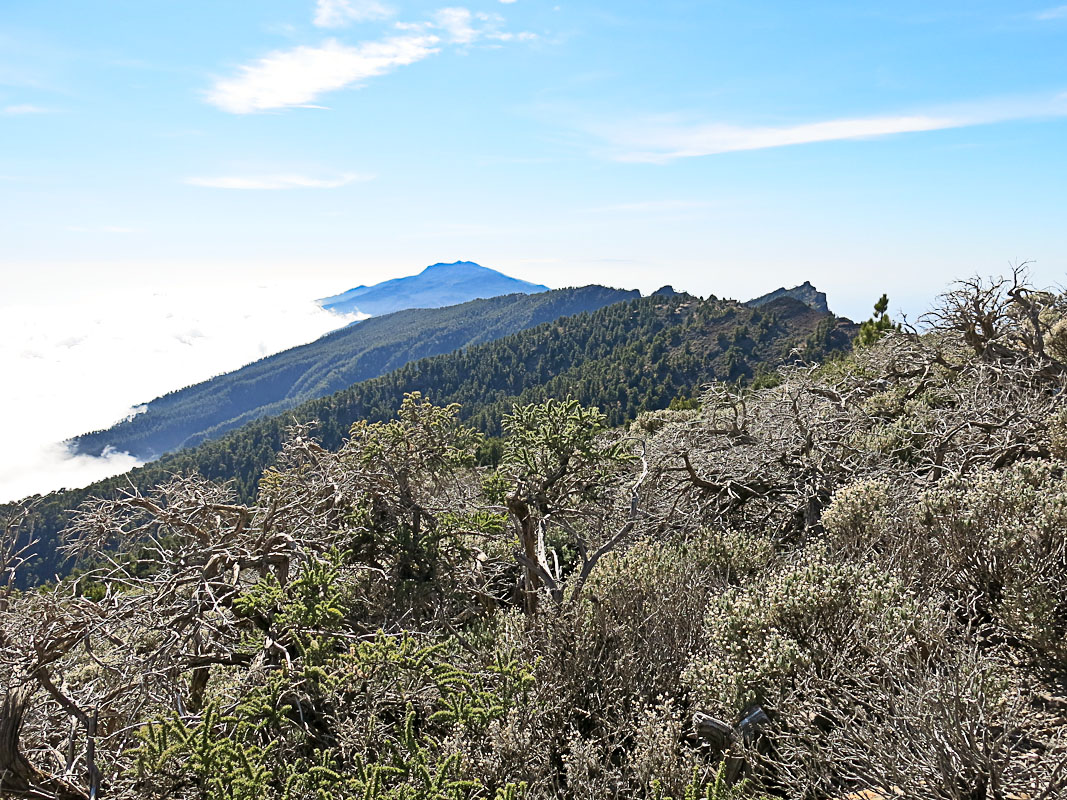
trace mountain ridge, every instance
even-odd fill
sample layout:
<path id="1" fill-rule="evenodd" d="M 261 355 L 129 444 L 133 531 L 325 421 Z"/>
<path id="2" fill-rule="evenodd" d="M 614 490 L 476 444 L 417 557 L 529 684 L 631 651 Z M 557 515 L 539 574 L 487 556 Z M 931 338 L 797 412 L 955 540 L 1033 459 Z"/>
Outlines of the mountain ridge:
<path id="1" fill-rule="evenodd" d="M 144 461 L 210 439 L 260 417 L 281 413 L 304 402 L 391 371 L 411 361 L 487 342 L 558 318 L 592 310 L 637 296 L 639 292 L 592 285 L 530 294 L 516 293 L 439 308 L 407 309 L 376 317 L 330 332 L 316 340 L 260 359 L 233 371 L 163 395 L 148 402 L 144 411 L 103 430 L 80 435 L 69 442 L 76 453 L 99 455 L 108 447 L 129 453 Z"/>

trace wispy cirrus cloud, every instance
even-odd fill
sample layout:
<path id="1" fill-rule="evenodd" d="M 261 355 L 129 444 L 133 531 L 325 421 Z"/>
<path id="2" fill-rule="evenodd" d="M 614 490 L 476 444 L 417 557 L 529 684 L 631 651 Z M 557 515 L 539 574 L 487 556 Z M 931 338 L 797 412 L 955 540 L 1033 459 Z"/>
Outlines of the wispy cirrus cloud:
<path id="1" fill-rule="evenodd" d="M 218 81 L 207 95 L 208 102 L 225 111 L 241 114 L 274 109 L 309 106 L 322 94 L 358 84 L 366 79 L 386 74 L 401 66 L 412 64 L 437 52 L 438 36 L 418 34 L 397 36 L 350 46 L 331 39 L 316 47 L 303 46 L 287 51 L 277 51 L 240 68 L 236 76 Z"/>
<path id="2" fill-rule="evenodd" d="M 537 38 L 536 34 L 529 32 L 509 32 L 502 29 L 505 20 L 500 14 L 485 12 L 473 12 L 463 7 L 444 7 L 433 12 L 426 21 L 411 23 L 396 23 L 399 29 L 414 31 L 436 31 L 446 42 L 459 46 L 470 45 L 480 41 L 492 42 L 529 41 Z"/>
<path id="3" fill-rule="evenodd" d="M 354 22 L 359 22 L 387 18 L 395 13 L 393 9 L 377 0 L 317 0 L 313 21 L 316 26 L 331 28 L 343 27 Z"/>
<path id="4" fill-rule="evenodd" d="M 489 21 L 489 15 L 483 13 L 476 16 L 468 9 L 460 7 L 441 8 L 432 15 L 432 25 L 442 31 L 451 43 L 463 45 L 472 43 L 479 38 L 482 32 L 476 25 L 476 21 Z"/>
<path id="5" fill-rule="evenodd" d="M 459 7 L 437 9 L 428 19 L 418 22 L 397 22 L 395 35 L 351 45 L 330 38 L 316 46 L 306 45 L 274 52 L 239 68 L 234 76 L 217 80 L 206 94 L 207 102 L 229 113 L 243 114 L 288 108 L 321 108 L 315 101 L 323 94 L 360 85 L 368 79 L 384 75 L 438 53 L 446 45 L 461 47 L 483 40 L 489 42 L 526 41 L 537 37 L 530 32 L 514 33 L 502 30 L 503 18 L 498 15 L 472 11 Z M 315 18 L 316 24 L 325 27 L 339 27 L 349 21 L 387 13 L 386 7 L 364 0 L 319 0 Z"/>
<path id="6" fill-rule="evenodd" d="M 637 202 L 621 203 L 578 209 L 584 213 L 595 214 L 608 213 L 612 214 L 619 213 L 638 213 L 642 214 L 658 212 L 671 212 L 707 209 L 718 205 L 707 201 L 679 200 L 651 200 Z"/>
<path id="7" fill-rule="evenodd" d="M 67 226 L 66 230 L 70 232 L 80 233 L 101 234 L 126 234 L 135 233 L 137 229 L 125 226 L 106 225 L 102 226 Z"/>
<path id="8" fill-rule="evenodd" d="M 247 190 L 324 189 L 338 188 L 355 182 L 371 180 L 372 176 L 353 173 L 346 173 L 335 177 L 315 177 L 298 174 L 281 174 L 230 176 L 199 176 L 186 178 L 184 183 L 195 186 L 211 188 Z"/>
<path id="9" fill-rule="evenodd" d="M 14 105 L 9 105 L 3 108 L 3 114 L 12 116 L 50 113 L 50 109 L 30 104 L 18 104 Z"/>
<path id="10" fill-rule="evenodd" d="M 822 121 L 782 125 L 743 125 L 718 122 L 696 121 L 675 116 L 659 116 L 621 122 L 597 123 L 586 126 L 586 130 L 604 142 L 608 157 L 620 161 L 662 163 L 684 158 L 825 142 L 867 139 L 896 135 L 968 127 L 1007 121 L 1067 116 L 1067 94 L 1053 97 L 989 102 L 949 108 L 939 112 L 861 117 L 846 117 Z"/>
<path id="11" fill-rule="evenodd" d="M 1045 21 L 1063 19 L 1067 19 L 1067 5 L 1056 6 L 1036 13 L 1034 17 L 1039 20 Z"/>

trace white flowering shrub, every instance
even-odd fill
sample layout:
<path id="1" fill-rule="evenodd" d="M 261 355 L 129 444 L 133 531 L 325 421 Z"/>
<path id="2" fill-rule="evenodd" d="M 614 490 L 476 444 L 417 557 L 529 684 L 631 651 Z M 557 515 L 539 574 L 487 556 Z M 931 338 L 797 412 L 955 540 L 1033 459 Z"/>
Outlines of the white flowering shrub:
<path id="1" fill-rule="evenodd" d="M 1050 416 L 1048 423 L 1049 453 L 1055 458 L 1061 460 L 1067 460 L 1067 409 L 1063 409 Z"/>
<path id="2" fill-rule="evenodd" d="M 867 479 L 841 488 L 834 495 L 831 503 L 822 515 L 821 521 L 829 541 L 849 551 L 861 551 L 884 539 L 891 522 L 889 489 L 883 480 Z"/>
<path id="3" fill-rule="evenodd" d="M 705 617 L 705 643 L 686 668 L 685 677 L 700 705 L 730 720 L 755 702 L 776 709 L 810 676 L 826 676 L 834 670 L 878 662 L 918 646 L 927 615 L 922 606 L 896 575 L 870 564 L 835 562 L 818 546 L 779 569 L 766 572 L 744 586 L 730 588 L 710 600 Z"/>
<path id="4" fill-rule="evenodd" d="M 994 626 L 998 634 L 1028 653 L 1038 665 L 1062 671 L 1067 668 L 1067 480 L 1062 462 L 1024 461 L 1004 470 L 982 469 L 970 475 L 946 480 L 922 496 L 919 509 L 930 543 L 941 557 L 944 570 L 943 581 L 955 599 L 962 613 L 973 623 Z"/>

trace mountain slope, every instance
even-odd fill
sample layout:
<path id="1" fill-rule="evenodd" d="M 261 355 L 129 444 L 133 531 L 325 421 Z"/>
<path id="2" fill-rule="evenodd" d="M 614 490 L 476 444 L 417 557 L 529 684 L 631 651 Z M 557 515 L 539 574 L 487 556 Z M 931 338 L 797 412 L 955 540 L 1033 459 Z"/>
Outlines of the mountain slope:
<path id="1" fill-rule="evenodd" d="M 546 323 L 499 339 L 444 355 L 414 361 L 397 370 L 301 405 L 284 414 L 257 420 L 204 444 L 163 457 L 159 461 L 83 489 L 53 493 L 35 501 L 34 530 L 41 539 L 38 581 L 62 567 L 54 545 L 72 510 L 87 498 L 156 485 L 172 474 L 195 471 L 212 480 L 228 481 L 240 499 L 252 499 L 263 470 L 272 465 L 290 424 L 310 421 L 325 447 L 338 447 L 354 421 L 391 419 L 406 392 L 422 391 L 438 404 L 462 403 L 461 416 L 493 436 L 500 432 L 500 417 L 515 404 L 571 396 L 586 404 L 600 406 L 612 425 L 622 424 L 644 410 L 663 408 L 676 398 L 693 398 L 703 384 L 716 380 L 745 381 L 758 376 L 791 359 L 794 348 L 817 360 L 830 351 L 847 349 L 857 326 L 811 309 L 787 296 L 756 310 L 731 301 L 680 294 L 635 299 Z"/>
<path id="2" fill-rule="evenodd" d="M 791 297 L 820 312 L 829 313 L 826 294 L 816 289 L 808 280 L 803 283 L 790 289 L 781 288 L 746 302 L 745 305 L 752 307 L 759 307 L 782 297 Z"/>
<path id="3" fill-rule="evenodd" d="M 307 400 L 323 396 L 400 367 L 410 361 L 482 343 L 561 317 L 588 311 L 638 296 L 638 292 L 590 286 L 528 294 L 514 294 L 442 308 L 410 309 L 370 319 L 328 334 L 315 341 L 265 358 L 239 369 L 150 401 L 145 412 L 108 429 L 80 436 L 72 441 L 77 452 L 98 455 L 109 446 L 147 461 L 165 453 L 200 443 L 260 417 L 280 413 Z"/>
<path id="4" fill-rule="evenodd" d="M 340 313 L 361 313 L 376 316 L 404 309 L 419 308 L 434 308 L 462 303 L 479 298 L 486 298 L 519 292 L 529 294 L 547 291 L 547 287 L 512 278 L 496 271 L 468 261 L 458 261 L 453 263 L 440 263 L 429 266 L 417 275 L 390 280 L 371 286 L 359 286 L 337 295 L 319 300 L 323 308 Z"/>

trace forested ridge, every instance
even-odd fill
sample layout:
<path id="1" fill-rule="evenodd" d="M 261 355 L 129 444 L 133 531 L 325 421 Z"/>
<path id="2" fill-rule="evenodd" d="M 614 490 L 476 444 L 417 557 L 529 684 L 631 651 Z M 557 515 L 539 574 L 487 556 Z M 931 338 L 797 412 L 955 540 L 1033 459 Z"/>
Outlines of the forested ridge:
<path id="1" fill-rule="evenodd" d="M 620 425 L 642 411 L 667 407 L 672 400 L 694 398 L 703 384 L 713 380 L 742 381 L 773 372 L 797 347 L 811 358 L 849 347 L 849 326 L 786 297 L 761 309 L 750 309 L 733 301 L 680 295 L 637 298 L 543 324 L 521 332 L 449 354 L 411 362 L 398 370 L 299 406 L 284 414 L 265 418 L 122 475 L 81 489 L 47 494 L 34 505 L 34 525 L 45 546 L 35 569 L 39 579 L 48 580 L 62 565 L 52 544 L 70 519 L 70 512 L 86 498 L 113 495 L 131 484 L 145 490 L 173 473 L 195 472 L 209 479 L 229 482 L 239 498 L 247 502 L 255 496 L 261 476 L 283 446 L 288 428 L 295 423 L 312 423 L 314 435 L 325 447 L 338 448 L 355 420 L 382 421 L 392 416 L 406 392 L 422 391 L 440 403 L 460 402 L 462 418 L 490 436 L 500 433 L 500 421 L 516 402 L 526 403 L 550 397 L 569 397 L 601 407 L 611 425 Z"/>
<path id="2" fill-rule="evenodd" d="M 880 309 L 843 358 L 789 362 L 773 379 L 708 385 L 697 406 L 647 411 L 614 428 L 607 412 L 574 399 L 528 397 L 502 414 L 498 462 L 479 464 L 484 438 L 461 407 L 408 392 L 382 420 L 356 419 L 336 446 L 297 426 L 247 502 L 229 485 L 189 474 L 84 503 L 63 541 L 85 571 L 44 589 L 15 588 L 39 550 L 24 509 L 5 507 L 0 544 L 0 793 L 14 797 L 228 800 L 532 800 L 602 798 L 672 800 L 1055 800 L 1067 790 L 1067 295 L 1035 289 L 1018 273 L 1008 279 L 964 281 L 939 298 L 922 330 L 895 326 Z M 715 360 L 726 355 L 709 343 L 701 353 L 677 326 L 700 330 L 739 311 L 731 303 L 652 297 L 596 313 L 646 330 L 643 348 Z M 749 332 L 784 323 L 745 317 Z"/>
<path id="3" fill-rule="evenodd" d="M 148 403 L 144 411 L 108 429 L 76 437 L 72 442 L 77 452 L 99 455 L 107 447 L 147 460 L 184 447 L 193 446 L 260 417 L 275 415 L 300 404 L 396 369 L 413 360 L 441 354 L 488 341 L 565 316 L 569 316 L 638 296 L 638 292 L 588 285 L 533 294 L 513 294 L 441 308 L 416 308 L 371 318 L 330 333 L 313 342 L 259 360 L 240 369 L 167 394 Z"/>

